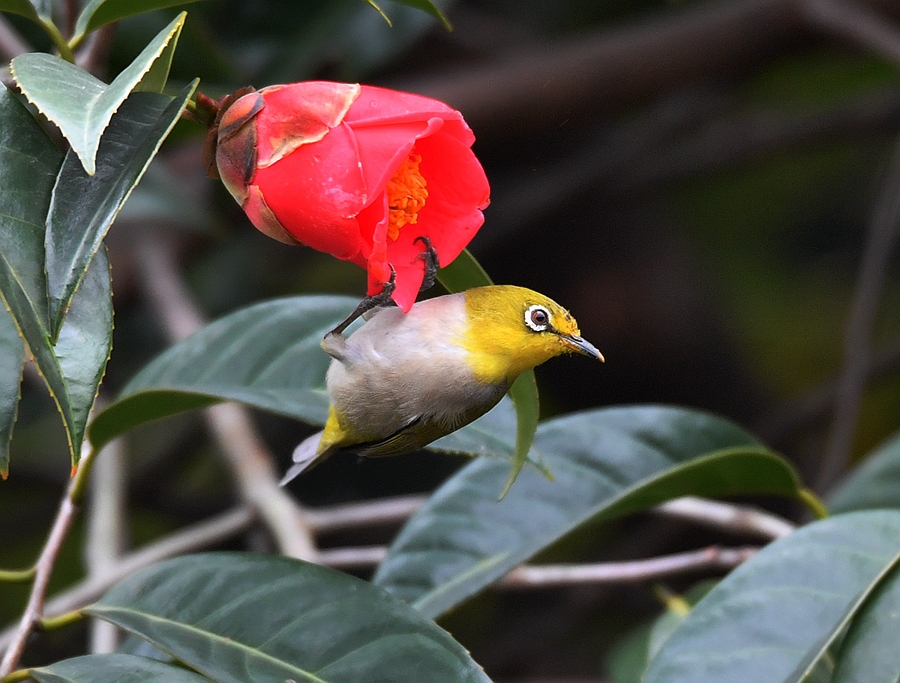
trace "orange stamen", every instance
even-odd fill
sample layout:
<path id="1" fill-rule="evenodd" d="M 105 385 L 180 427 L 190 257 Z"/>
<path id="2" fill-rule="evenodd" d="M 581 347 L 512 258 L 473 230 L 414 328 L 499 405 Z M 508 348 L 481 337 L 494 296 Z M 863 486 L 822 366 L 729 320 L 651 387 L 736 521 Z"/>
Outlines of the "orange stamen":
<path id="1" fill-rule="evenodd" d="M 395 241 L 399 236 L 400 228 L 407 224 L 417 224 L 418 212 L 424 207 L 428 194 L 426 187 L 426 182 L 419 169 L 422 157 L 410 151 L 410 153 L 387 184 L 386 189 L 389 211 L 388 237 Z"/>

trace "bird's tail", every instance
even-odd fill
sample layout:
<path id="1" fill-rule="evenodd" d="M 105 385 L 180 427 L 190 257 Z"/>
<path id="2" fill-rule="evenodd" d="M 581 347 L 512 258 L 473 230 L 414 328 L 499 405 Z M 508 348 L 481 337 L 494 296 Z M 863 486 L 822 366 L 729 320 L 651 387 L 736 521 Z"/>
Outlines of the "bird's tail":
<path id="1" fill-rule="evenodd" d="M 292 459 L 294 463 L 288 470 L 278 485 L 284 486 L 295 478 L 304 471 L 310 468 L 326 455 L 318 452 L 318 448 L 324 433 L 325 432 L 321 431 L 307 438 L 296 447 L 293 452 Z"/>

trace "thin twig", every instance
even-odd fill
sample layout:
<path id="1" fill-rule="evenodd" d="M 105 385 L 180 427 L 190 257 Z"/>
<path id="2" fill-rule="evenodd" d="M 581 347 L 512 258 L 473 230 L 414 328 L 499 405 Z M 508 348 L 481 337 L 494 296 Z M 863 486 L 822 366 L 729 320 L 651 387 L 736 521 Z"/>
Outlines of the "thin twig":
<path id="1" fill-rule="evenodd" d="M 753 556 L 758 549 L 754 547 L 724 548 L 712 546 L 701 550 L 680 553 L 642 560 L 588 564 L 558 565 L 524 565 L 512 570 L 497 585 L 504 588 L 523 588 L 557 586 L 577 584 L 621 583 L 654 580 L 678 574 L 690 572 L 732 569 Z"/>
<path id="2" fill-rule="evenodd" d="M 900 65 L 900 32 L 874 10 L 855 3 L 838 0 L 802 0 L 799 5 L 805 17 L 815 26 L 822 30 L 866 48 Z"/>
<path id="3" fill-rule="evenodd" d="M 317 534 L 363 527 L 378 526 L 403 522 L 410 516 L 427 500 L 427 496 L 410 495 L 387 498 L 378 500 L 306 509 L 307 521 Z"/>
<path id="4" fill-rule="evenodd" d="M 699 523 L 733 533 L 755 535 L 769 540 L 779 538 L 791 533 L 796 526 L 780 517 L 753 507 L 734 505 L 696 497 L 683 497 L 665 503 L 655 508 L 655 512 Z"/>
<path id="5" fill-rule="evenodd" d="M 36 563 L 34 580 L 27 604 L 19 623 L 13 633 L 0 665 L 0 679 L 16 668 L 29 635 L 44 616 L 44 605 L 47 587 L 61 549 L 82 501 L 86 484 L 96 453 L 91 450 L 82 455 L 78 468 L 70 481 L 47 540 Z"/>
<path id="6" fill-rule="evenodd" d="M 220 404 L 207 409 L 204 414 L 211 432 L 232 470 L 243 498 L 257 509 L 283 554 L 311 560 L 316 554 L 315 543 L 303 510 L 289 494 L 279 486 L 274 460 L 257 434 L 246 409 L 234 404 Z M 182 340 L 202 327 L 205 323 L 181 279 L 171 246 L 166 244 L 157 233 L 145 229 L 137 246 L 138 261 L 145 289 L 171 341 Z"/>
<path id="7" fill-rule="evenodd" d="M 833 425 L 817 481 L 819 491 L 827 490 L 846 468 L 849 461 L 868 370 L 870 363 L 870 339 L 890 261 L 900 230 L 900 138 L 897 139 L 890 166 L 868 230 L 856 288 L 844 337 L 844 352 L 837 390 Z"/>
<path id="8" fill-rule="evenodd" d="M 142 568 L 172 557 L 206 548 L 229 539 L 251 527 L 258 519 L 251 507 L 244 505 L 174 533 L 161 540 L 121 556 L 115 566 L 102 576 L 90 576 L 46 602 L 43 615 L 50 618 L 81 608 L 102 596 L 107 590 L 127 576 Z M 17 629 L 10 629 L 0 634 L 0 650 L 12 642 Z"/>

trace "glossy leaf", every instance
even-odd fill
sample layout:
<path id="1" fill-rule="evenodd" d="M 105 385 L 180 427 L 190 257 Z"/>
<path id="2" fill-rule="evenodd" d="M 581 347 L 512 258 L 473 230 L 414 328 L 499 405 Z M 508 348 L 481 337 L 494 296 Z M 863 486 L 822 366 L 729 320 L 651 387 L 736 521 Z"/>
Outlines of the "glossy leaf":
<path id="1" fill-rule="evenodd" d="M 697 411 L 655 406 L 637 406 L 590 411 L 540 423 L 534 443 L 556 478 L 551 482 L 531 470 L 524 471 L 506 498 L 498 503 L 494 492 L 507 475 L 501 462 L 483 459 L 472 462 L 447 481 L 403 527 L 373 581 L 413 604 L 431 618 L 442 614 L 586 522 L 599 521 L 637 511 L 672 498 L 687 495 L 712 496 L 762 493 L 797 496 L 801 483 L 788 463 L 759 445 L 751 436 L 729 421 Z"/>
<path id="2" fill-rule="evenodd" d="M 124 387 L 118 399 L 95 417 L 90 427 L 90 439 L 96 448 L 138 424 L 220 401 L 231 400 L 317 424 L 324 424 L 328 408 L 324 379 L 330 357 L 319 347 L 323 336 L 350 312 L 357 302 L 350 297 L 310 296 L 273 300 L 239 310 L 205 327 L 186 340 L 173 346 L 150 363 Z"/>
<path id="3" fill-rule="evenodd" d="M 188 4 L 198 0 L 91 0 L 85 5 L 76 22 L 73 44 L 79 42 L 89 33 L 107 24 L 129 17 L 160 9 Z"/>
<path id="4" fill-rule="evenodd" d="M 744 683 L 800 683 L 816 670 L 828 648 L 836 641 L 873 590 L 900 559 L 900 511 L 855 512 L 818 521 L 772 543 L 724 579 L 692 611 L 651 662 L 643 682 L 650 683 L 740 681 Z"/>
<path id="5" fill-rule="evenodd" d="M 468 249 L 464 249 L 456 259 L 449 264 L 439 269 L 437 279 L 446 290 L 451 293 L 460 292 L 473 287 L 486 286 L 494 284 L 490 277 Z"/>
<path id="6" fill-rule="evenodd" d="M 446 17 L 432 0 L 394 0 L 401 3 L 424 11 L 438 19 L 448 31 L 452 30 L 452 25 Z"/>
<path id="7" fill-rule="evenodd" d="M 896 683 L 900 678 L 900 650 L 897 646 L 897 635 L 900 630 L 900 572 L 895 568 L 877 588 L 855 618 L 835 655 L 837 663 L 830 683 Z"/>
<path id="8" fill-rule="evenodd" d="M 64 419 L 72 457 L 73 466 L 78 462 L 89 416 L 112 349 L 113 311 L 109 260 L 105 247 L 101 247 L 92 261 L 73 300 L 60 332 L 58 339 L 52 350 L 63 379 L 63 394 L 54 394 Z"/>
<path id="9" fill-rule="evenodd" d="M 528 460 L 539 418 L 539 398 L 535 376 L 531 369 L 520 375 L 509 390 L 509 394 L 515 408 L 517 417 L 516 444 L 513 456 L 513 466 L 500 492 L 500 499 L 505 496 Z M 438 281 L 450 292 L 460 292 L 473 287 L 486 286 L 493 284 L 492 280 L 469 251 L 465 249 L 453 262 L 438 272 Z M 551 477 L 549 469 L 542 468 L 546 475 Z"/>
<path id="10" fill-rule="evenodd" d="M 9 466 L 9 444 L 17 414 L 20 392 L 20 387 L 25 358 L 24 342 L 11 315 L 0 305 L 0 478 L 6 479 Z"/>
<path id="11" fill-rule="evenodd" d="M 50 307 L 51 334 L 54 339 L 59 331 L 74 293 L 114 219 L 176 122 L 195 86 L 195 82 L 181 91 L 175 99 L 155 93 L 135 93 L 126 100 L 111 121 L 101 140 L 97 157 L 97 169 L 93 176 L 87 175 L 76 155 L 70 149 L 61 167 L 53 192 L 46 229 L 46 262 Z"/>
<path id="12" fill-rule="evenodd" d="M 41 368 L 49 384 L 59 387 L 63 384 L 59 372 L 40 349 L 49 349 L 46 332 L 48 325 L 48 310 L 44 269 L 44 223 L 53 185 L 62 156 L 30 114 L 11 92 L 4 87 L 0 91 L 0 188 L 0 244 L 4 245 L 0 253 L 0 295 L 12 315 L 18 330 L 10 329 L 8 313 L 4 313 L 2 337 L 5 349 L 14 356 L 4 355 L 4 366 L 0 376 L 0 395 L 3 399 L 3 453 L 7 451 L 9 434 L 14 420 L 22 368 L 20 331 L 36 355 L 43 361 Z M 6 470 L 8 456 L 3 456 L 2 471 Z"/>
<path id="13" fill-rule="evenodd" d="M 0 0 L 0 12 L 7 12 L 26 17 L 37 23 L 40 23 L 39 15 L 33 3 L 28 0 Z"/>
<path id="14" fill-rule="evenodd" d="M 888 439 L 865 458 L 838 487 L 828 499 L 828 509 L 834 513 L 863 509 L 890 508 L 900 508 L 900 432 Z"/>
<path id="15" fill-rule="evenodd" d="M 220 683 L 283 683 L 287 680 L 329 683 L 356 683 L 360 681 L 389 681 L 399 683 L 488 681 L 483 672 L 448 634 L 407 605 L 362 580 L 316 565 L 284 557 L 231 553 L 186 556 L 151 566 L 125 580 L 84 611 L 137 634 L 193 669 Z"/>
<path id="16" fill-rule="evenodd" d="M 68 659 L 43 667 L 29 669 L 29 675 L 40 683 L 209 683 L 209 679 L 180 667 L 174 666 L 148 658 L 127 654 L 109 654 L 99 655 L 93 654 Z"/>
<path id="17" fill-rule="evenodd" d="M 95 162 L 101 136 L 114 114 L 169 44 L 181 30 L 185 16 L 183 12 L 153 39 L 130 65 L 120 73 L 109 86 L 65 60 L 43 53 L 26 53 L 15 58 L 10 65 L 13 75 L 26 98 L 43 114 L 56 125 L 67 139 L 89 175 L 93 175 L 96 167 Z"/>

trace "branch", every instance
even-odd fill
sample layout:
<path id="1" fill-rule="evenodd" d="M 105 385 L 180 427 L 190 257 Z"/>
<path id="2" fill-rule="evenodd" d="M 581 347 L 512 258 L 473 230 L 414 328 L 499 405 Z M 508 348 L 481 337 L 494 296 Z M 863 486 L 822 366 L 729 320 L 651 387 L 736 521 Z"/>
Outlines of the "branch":
<path id="1" fill-rule="evenodd" d="M 93 450 L 82 455 L 78 468 L 70 481 L 47 540 L 35 565 L 34 580 L 27 604 L 19 623 L 12 633 L 4 656 L 0 665 L 0 678 L 10 673 L 17 665 L 25 646 L 27 639 L 44 615 L 44 604 L 47 587 L 62 546 L 81 503 L 95 454 Z M 87 441 L 84 448 L 88 448 Z"/>
<path id="2" fill-rule="evenodd" d="M 844 353 L 835 400 L 833 426 L 818 476 L 818 490 L 825 490 L 838 478 L 848 465 L 870 361 L 870 339 L 893 250 L 900 232 L 900 139 L 898 137 L 886 177 L 868 229 L 856 288 L 844 337 Z"/>
<path id="3" fill-rule="evenodd" d="M 229 539 L 250 527 L 258 519 L 250 506 L 242 506 L 185 529 L 144 547 L 121 556 L 117 564 L 102 576 L 90 576 L 47 602 L 44 611 L 46 617 L 51 618 L 79 609 L 101 597 L 107 590 L 127 576 L 142 568 L 175 556 L 203 549 Z M 17 633 L 16 629 L 10 629 L 0 634 L 0 649 L 12 642 Z"/>
<path id="4" fill-rule="evenodd" d="M 243 499 L 259 511 L 260 516 L 274 537 L 282 554 L 311 560 L 315 555 L 315 544 L 303 510 L 289 494 L 279 486 L 274 460 L 257 434 L 246 409 L 235 404 L 219 404 L 205 410 L 204 414 L 210 430 L 232 470 Z M 203 326 L 204 322 L 180 277 L 171 246 L 166 244 L 158 234 L 144 230 L 137 246 L 138 263 L 145 289 L 171 341 L 182 340 Z"/>
<path id="5" fill-rule="evenodd" d="M 5 62 L 10 61 L 18 55 L 33 51 L 33 48 L 10 22 L 4 16 L 0 15 L 0 61 Z"/>
<path id="6" fill-rule="evenodd" d="M 690 84 L 719 82 L 736 79 L 793 50 L 811 38 L 810 21 L 798 8 L 797 0 L 736 0 L 732 2 L 702 3 L 659 14 L 621 28 L 607 29 L 571 41 L 531 42 L 482 63 L 468 63 L 452 71 L 432 75 L 426 79 L 407 78 L 384 83 L 391 87 L 433 97 L 465 112 L 467 120 L 483 139 L 516 134 L 558 124 L 573 117 L 613 116 L 624 108 L 677 91 Z M 898 16 L 897 0 L 859 0 L 860 5 Z"/>
<path id="7" fill-rule="evenodd" d="M 427 500 L 426 496 L 409 495 L 364 502 L 306 509 L 307 522 L 319 534 L 323 533 L 370 526 L 376 526 L 403 522 L 410 516 Z"/>
<path id="8" fill-rule="evenodd" d="M 726 548 L 711 546 L 705 549 L 641 560 L 577 565 L 524 565 L 512 570 L 497 585 L 504 588 L 524 588 L 558 586 L 577 584 L 620 583 L 655 580 L 674 575 L 690 572 L 732 569 L 753 556 L 759 549 L 752 547 Z"/>
<path id="9" fill-rule="evenodd" d="M 654 512 L 696 522 L 732 533 L 757 536 L 770 540 L 779 538 L 792 532 L 796 528 L 793 524 L 775 515 L 752 507 L 735 505 L 694 497 L 683 497 L 665 503 L 654 508 Z"/>
<path id="10" fill-rule="evenodd" d="M 800 5 L 801 11 L 814 27 L 861 46 L 883 56 L 900 66 L 900 33 L 878 13 L 857 3 L 838 0 L 801 0 Z"/>
<path id="11" fill-rule="evenodd" d="M 124 546 L 126 510 L 125 502 L 127 479 L 123 454 L 120 440 L 115 440 L 100 451 L 92 478 L 86 518 L 87 526 L 84 556 L 88 577 L 101 578 L 115 570 L 119 556 Z M 106 653 L 115 651 L 118 641 L 118 628 L 108 622 L 94 619 L 90 625 L 90 653 Z"/>

